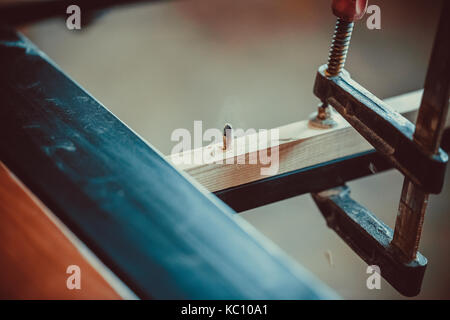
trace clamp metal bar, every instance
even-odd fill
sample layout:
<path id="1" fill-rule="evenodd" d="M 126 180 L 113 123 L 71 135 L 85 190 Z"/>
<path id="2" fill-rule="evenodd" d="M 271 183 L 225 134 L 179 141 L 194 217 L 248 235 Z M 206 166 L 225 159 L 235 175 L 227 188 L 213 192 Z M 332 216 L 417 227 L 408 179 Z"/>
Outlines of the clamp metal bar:
<path id="1" fill-rule="evenodd" d="M 449 106 L 450 82 L 450 2 L 446 1 L 443 8 L 427 73 L 423 96 L 416 123 L 416 128 L 413 137 L 415 143 L 425 152 L 432 156 L 439 152 L 442 137 Z M 423 222 L 428 200 L 428 192 L 405 176 L 399 207 L 399 212 L 397 216 L 393 244 L 400 249 L 408 261 L 415 259 L 419 244 Z"/>

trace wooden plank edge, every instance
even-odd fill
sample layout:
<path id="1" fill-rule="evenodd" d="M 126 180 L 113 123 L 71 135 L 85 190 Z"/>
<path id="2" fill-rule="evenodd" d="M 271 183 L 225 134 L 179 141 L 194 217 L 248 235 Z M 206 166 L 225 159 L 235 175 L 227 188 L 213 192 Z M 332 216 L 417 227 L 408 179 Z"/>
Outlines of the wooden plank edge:
<path id="1" fill-rule="evenodd" d="M 21 203 L 29 204 L 33 209 L 34 217 L 40 224 L 48 226 L 53 231 L 52 235 L 61 236 L 58 232 L 62 234 L 62 242 L 68 241 L 71 245 L 86 263 L 86 266 L 92 268 L 88 273 L 92 276 L 94 271 L 100 278 L 92 279 L 87 280 L 102 281 L 99 279 L 103 279 L 113 292 L 109 292 L 107 296 L 110 298 L 115 294 L 122 299 L 131 300 L 135 300 L 139 298 L 107 267 L 103 264 L 95 254 L 62 223 L 12 172 L 8 169 L 4 163 L 0 161 L 0 177 L 3 177 L 2 183 L 15 184 L 19 189 L 22 196 Z M 41 291 L 43 295 L 33 296 L 33 298 L 38 299 L 53 297 L 58 297 L 58 292 L 54 293 L 34 288 L 23 288 L 26 299 L 30 297 L 29 295 Z M 14 254 L 21 256 L 25 259 L 22 263 L 30 264 L 30 273 L 35 273 L 36 278 L 42 277 L 32 265 L 40 261 L 28 261 L 26 255 L 19 251 Z M 42 259 L 50 259 L 55 262 L 61 254 L 73 254 L 66 252 L 53 252 L 51 257 L 43 255 Z M 92 299 L 105 299 L 104 295 L 98 297 L 92 296 L 92 292 L 81 297 Z M 7 219 L 6 213 L 0 210 L 1 218 Z M 22 230 L 21 236 L 25 237 L 29 236 L 25 230 Z M 43 240 L 41 244 L 45 242 L 45 238 L 49 236 L 48 234 L 42 234 Z M 81 270 L 81 278 L 86 273 L 86 270 Z M 15 213 L 20 216 L 24 213 L 19 210 Z M 8 263 L 4 256 L 2 264 Z M 29 285 L 35 285 L 34 279 Z M 77 257 L 73 256 L 75 260 L 81 261 Z M 16 251 L 17 247 L 10 250 Z M 67 274 L 64 276 L 68 277 L 71 275 Z M 61 286 L 66 285 L 61 282 Z M 74 299 L 78 295 L 73 295 Z M 11 199 L 17 201 L 20 199 Z M 81 281 L 85 283 L 86 279 Z M 3 282 L 3 286 L 7 285 Z M 37 248 L 40 245 L 36 244 Z M 39 248 L 34 249 L 39 250 Z"/>

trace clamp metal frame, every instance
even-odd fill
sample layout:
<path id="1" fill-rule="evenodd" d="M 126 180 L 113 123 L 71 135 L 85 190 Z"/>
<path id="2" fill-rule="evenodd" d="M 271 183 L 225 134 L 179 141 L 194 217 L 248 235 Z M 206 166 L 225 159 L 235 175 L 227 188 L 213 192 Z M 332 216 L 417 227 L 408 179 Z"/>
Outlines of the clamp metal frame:
<path id="1" fill-rule="evenodd" d="M 330 226 L 366 263 L 378 265 L 382 276 L 403 295 L 412 296 L 419 294 L 427 263 L 426 257 L 417 252 L 429 193 L 439 193 L 442 189 L 448 156 L 443 150 L 439 148 L 449 107 L 450 71 L 450 2 L 446 2 L 443 8 L 428 70 L 424 91 L 416 125 L 409 121 L 350 78 L 349 74 L 344 69 L 340 74 L 331 76 L 326 71 L 326 66 L 321 66 L 317 74 L 314 90 L 315 95 L 324 103 L 332 106 L 381 154 L 398 170 L 405 176 L 396 224 L 394 231 L 363 206 L 350 198 L 349 187 L 343 186 L 317 193 L 312 193 L 312 197 Z"/>

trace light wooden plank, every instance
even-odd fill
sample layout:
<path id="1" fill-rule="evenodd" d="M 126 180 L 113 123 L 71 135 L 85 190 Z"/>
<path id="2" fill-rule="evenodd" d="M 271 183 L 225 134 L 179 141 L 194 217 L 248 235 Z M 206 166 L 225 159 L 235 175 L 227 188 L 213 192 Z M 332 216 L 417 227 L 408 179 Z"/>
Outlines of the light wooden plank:
<path id="1" fill-rule="evenodd" d="M 274 147 L 279 146 L 279 168 L 276 174 L 281 174 L 358 153 L 373 149 L 373 147 L 352 128 L 340 115 L 336 113 L 338 126 L 331 129 L 313 129 L 309 127 L 307 119 L 276 128 L 279 132 L 279 138 L 274 140 L 268 137 L 267 141 Z M 256 156 L 256 152 L 265 151 L 267 148 L 260 148 L 255 144 L 256 134 L 246 136 L 235 139 L 233 148 L 226 151 L 222 150 L 222 143 L 214 144 L 205 147 L 166 156 L 167 160 L 180 170 L 183 170 L 212 192 L 267 178 L 267 175 L 261 174 L 261 168 L 268 168 L 266 163 L 249 164 L 249 159 Z M 409 118 L 413 119 L 420 104 L 422 90 L 412 92 L 385 100 L 393 109 Z M 192 159 L 201 159 L 204 154 L 208 156 L 202 160 L 192 163 L 179 163 L 178 159 L 183 156 Z M 245 164 L 239 164 L 238 159 L 243 160 L 245 156 Z M 240 142 L 245 148 L 236 147 Z"/>

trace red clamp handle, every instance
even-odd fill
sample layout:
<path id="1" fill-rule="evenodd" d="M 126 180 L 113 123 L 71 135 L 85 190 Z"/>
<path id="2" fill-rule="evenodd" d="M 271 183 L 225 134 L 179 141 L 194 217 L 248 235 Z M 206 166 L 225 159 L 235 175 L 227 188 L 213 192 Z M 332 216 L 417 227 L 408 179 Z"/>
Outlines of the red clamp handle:
<path id="1" fill-rule="evenodd" d="M 339 18 L 349 22 L 354 22 L 352 21 L 360 20 L 364 15 L 367 9 L 368 4 L 368 0 L 333 0 L 332 5 L 332 10 L 334 14 Z"/>

